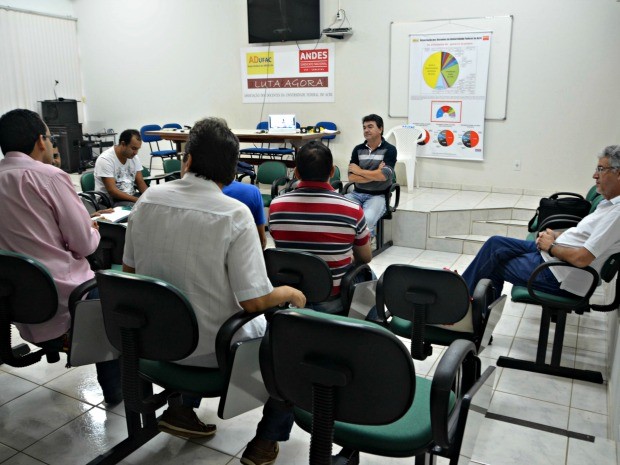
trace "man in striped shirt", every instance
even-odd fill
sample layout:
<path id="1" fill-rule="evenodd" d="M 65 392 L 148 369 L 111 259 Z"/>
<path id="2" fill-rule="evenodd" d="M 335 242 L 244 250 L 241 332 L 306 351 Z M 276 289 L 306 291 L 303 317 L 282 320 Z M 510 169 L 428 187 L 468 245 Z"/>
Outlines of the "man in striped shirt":
<path id="1" fill-rule="evenodd" d="M 363 131 L 365 142 L 356 146 L 353 150 L 348 172 L 348 180 L 355 183 L 354 191 L 345 196 L 362 205 L 368 226 L 374 238 L 376 224 L 385 213 L 386 208 L 384 192 L 391 186 L 394 175 L 394 168 L 397 156 L 397 151 L 396 147 L 386 142 L 383 136 L 384 123 L 381 117 L 375 114 L 370 114 L 363 118 Z"/>
<path id="2" fill-rule="evenodd" d="M 318 141 L 312 141 L 301 147 L 296 157 L 295 175 L 300 181 L 297 188 L 293 191 L 275 198 L 270 205 L 269 218 L 269 229 L 277 247 L 309 252 L 319 256 L 326 261 L 332 272 L 333 281 L 332 296 L 330 300 L 314 306 L 315 310 L 336 313 L 343 308 L 339 298 L 341 279 L 354 263 L 367 263 L 371 261 L 370 235 L 361 206 L 337 193 L 328 182 L 334 172 L 333 159 L 330 149 Z"/>

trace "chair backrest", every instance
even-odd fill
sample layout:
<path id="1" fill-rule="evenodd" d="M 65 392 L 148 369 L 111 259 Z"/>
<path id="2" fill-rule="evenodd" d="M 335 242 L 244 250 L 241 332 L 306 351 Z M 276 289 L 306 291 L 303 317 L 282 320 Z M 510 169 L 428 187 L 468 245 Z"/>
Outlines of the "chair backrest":
<path id="1" fill-rule="evenodd" d="M 336 165 L 334 165 L 334 174 L 330 179 L 330 183 L 334 181 L 340 181 L 341 179 L 341 173 L 339 167 Z"/>
<path id="2" fill-rule="evenodd" d="M 14 353 L 11 344 L 11 323 L 34 324 L 40 324 L 49 320 L 56 314 L 58 307 L 58 295 L 54 280 L 44 265 L 29 256 L 0 249 L 0 360 L 12 366 L 25 366 L 38 362 L 46 351 L 39 351 L 19 357 Z M 51 363 L 60 359 L 56 353 L 54 359 L 47 358 Z"/>
<path id="3" fill-rule="evenodd" d="M 286 177 L 287 173 L 286 165 L 282 162 L 278 161 L 267 161 L 260 164 L 257 170 L 257 176 L 256 181 L 261 184 L 266 184 L 270 185 L 277 179 L 281 178 Z"/>
<path id="4" fill-rule="evenodd" d="M 314 394 L 322 388 L 335 391 L 334 420 L 358 424 L 375 425 L 390 423 L 401 417 L 411 405 L 415 392 L 415 369 L 406 347 L 392 334 L 380 326 L 362 321 L 302 309 L 278 311 L 273 317 L 261 347 L 261 368 L 267 389 L 273 397 L 284 399 L 305 410 L 312 411 Z"/>
<path id="5" fill-rule="evenodd" d="M 597 186 L 595 185 L 591 187 L 586 195 L 585 199 L 591 202 L 596 198 L 596 197 L 602 195 L 597 192 Z"/>
<path id="6" fill-rule="evenodd" d="M 102 261 L 102 269 L 109 269 L 113 264 L 118 265 L 122 264 L 125 241 L 126 229 L 126 225 L 117 223 L 112 223 L 101 221 L 99 224 L 99 230 L 101 238 L 100 243 L 98 248 L 99 256 Z"/>
<path id="7" fill-rule="evenodd" d="M 256 127 L 257 130 L 263 130 L 267 131 L 268 129 L 268 122 L 266 121 L 262 121 L 258 123 Z"/>
<path id="8" fill-rule="evenodd" d="M 315 124 L 315 127 L 323 128 L 324 129 L 336 131 L 338 126 L 334 123 L 329 121 L 320 121 Z M 330 134 L 322 137 L 321 140 L 323 141 L 335 139 L 336 135 L 337 134 Z"/>
<path id="9" fill-rule="evenodd" d="M 468 311 L 470 299 L 468 287 L 461 276 L 451 271 L 418 267 L 411 265 L 400 265 L 396 264 L 388 267 L 380 278 L 377 284 L 377 309 L 380 316 L 386 306 L 392 316 L 412 321 L 411 349 L 413 358 L 424 360 L 427 355 L 424 348 L 426 324 L 439 324 L 446 325 L 453 324 L 463 319 Z"/>
<path id="10" fill-rule="evenodd" d="M 198 341 L 198 325 L 192 306 L 186 297 L 174 286 L 162 280 L 138 275 L 109 270 L 97 271 L 96 276 L 101 300 L 107 336 L 113 346 L 123 354 L 126 350 L 123 346 L 123 334 L 132 333 L 136 335 L 134 348 L 139 358 L 160 361 L 175 361 L 189 356 L 196 348 Z"/>
<path id="11" fill-rule="evenodd" d="M 409 158 L 414 158 L 415 160 L 418 144 L 418 140 L 422 132 L 419 128 L 408 126 L 396 126 L 389 130 L 387 134 L 383 137 L 389 142 L 390 137 L 394 139 L 394 144 L 398 150 L 398 159 Z"/>
<path id="12" fill-rule="evenodd" d="M 163 169 L 165 174 L 167 174 L 180 171 L 181 169 L 181 161 L 177 159 L 164 159 L 163 162 Z"/>
<path id="13" fill-rule="evenodd" d="M 82 191 L 83 192 L 85 192 L 94 191 L 95 187 L 95 185 L 94 172 L 90 171 L 92 172 L 86 172 L 81 175 L 80 179 L 80 183 Z"/>
<path id="14" fill-rule="evenodd" d="M 269 248 L 264 251 L 265 260 L 268 276 L 273 286 L 288 285 L 303 292 L 309 303 L 317 303 L 325 301 L 329 298 L 332 290 L 333 280 L 330 268 L 322 258 L 307 252 Z"/>
<path id="15" fill-rule="evenodd" d="M 176 123 L 167 123 L 162 126 L 162 129 L 182 129 L 182 127 L 180 124 Z"/>
<path id="16" fill-rule="evenodd" d="M 162 140 L 160 136 L 150 135 L 145 134 L 148 131 L 159 131 L 162 129 L 159 125 L 153 124 L 148 125 L 141 126 L 140 133 L 143 142 L 151 143 L 152 142 L 157 142 Z"/>

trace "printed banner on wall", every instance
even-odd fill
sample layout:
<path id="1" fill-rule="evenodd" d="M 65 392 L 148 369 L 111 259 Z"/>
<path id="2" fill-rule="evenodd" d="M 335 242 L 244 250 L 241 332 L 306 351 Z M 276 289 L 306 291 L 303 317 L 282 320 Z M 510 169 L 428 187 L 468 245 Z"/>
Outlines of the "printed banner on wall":
<path id="1" fill-rule="evenodd" d="M 322 44 L 316 48 L 302 49 L 295 45 L 244 48 L 241 52 L 243 103 L 263 103 L 306 102 L 334 102 L 334 74 L 335 50 L 333 44 Z"/>
<path id="2" fill-rule="evenodd" d="M 427 144 L 419 147 L 417 156 L 466 160 L 483 160 L 484 124 L 489 58 L 492 32 L 475 32 L 414 34 L 410 38 L 409 122 L 428 131 L 429 135 Z"/>

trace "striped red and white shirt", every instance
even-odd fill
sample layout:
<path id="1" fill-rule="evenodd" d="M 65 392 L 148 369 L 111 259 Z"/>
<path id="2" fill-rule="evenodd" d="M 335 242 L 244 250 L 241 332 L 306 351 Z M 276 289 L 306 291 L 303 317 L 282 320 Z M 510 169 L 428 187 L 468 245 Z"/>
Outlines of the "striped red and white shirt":
<path id="1" fill-rule="evenodd" d="M 341 279 L 353 263 L 353 246 L 364 246 L 370 239 L 370 235 L 361 206 L 335 191 L 329 183 L 308 181 L 301 181 L 296 190 L 274 198 L 269 208 L 269 230 L 277 247 L 308 252 L 319 256 L 326 261 L 331 270 L 333 279 L 332 295 L 339 295 Z"/>

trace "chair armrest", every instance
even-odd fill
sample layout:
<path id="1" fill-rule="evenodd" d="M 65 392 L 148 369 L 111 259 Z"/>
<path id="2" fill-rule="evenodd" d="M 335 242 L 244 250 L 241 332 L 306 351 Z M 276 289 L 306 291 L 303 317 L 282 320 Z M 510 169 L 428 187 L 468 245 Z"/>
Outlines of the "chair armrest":
<path id="1" fill-rule="evenodd" d="M 390 187 L 389 191 L 390 195 L 395 194 L 395 199 L 394 204 L 391 208 L 390 205 L 390 201 L 389 197 L 385 200 L 387 200 L 387 207 L 392 209 L 392 211 L 396 211 L 397 208 L 399 204 L 400 196 L 400 186 L 398 183 L 394 182 Z"/>
<path id="2" fill-rule="evenodd" d="M 453 342 L 448 348 L 440 360 L 432 380 L 430 401 L 431 425 L 434 442 L 443 448 L 448 448 L 453 444 L 460 411 L 460 404 L 464 395 L 475 383 L 480 376 L 480 360 L 476 355 L 475 345 L 469 341 L 460 339 Z M 457 403 L 451 411 L 450 402 L 453 386 L 459 386 L 459 391 L 455 393 L 457 397 Z M 456 380 L 457 376 L 460 376 L 460 380 Z"/>
<path id="3" fill-rule="evenodd" d="M 95 202 L 98 207 L 97 210 L 101 209 L 101 207 L 108 208 L 112 208 L 114 203 L 112 198 L 107 192 L 101 191 L 86 191 L 86 192 L 79 193 L 83 196 L 88 198 Z"/>
<path id="4" fill-rule="evenodd" d="M 292 181 L 292 180 L 287 177 L 280 177 L 273 181 L 272 185 L 271 186 L 271 197 L 273 198 L 277 197 L 280 193 L 278 189 L 278 187 L 285 185 Z"/>
<path id="5" fill-rule="evenodd" d="M 77 302 L 81 301 L 85 295 L 86 295 L 93 289 L 97 287 L 97 282 L 95 277 L 91 279 L 86 281 L 76 287 L 71 293 L 68 300 L 68 308 L 72 319 L 73 319 Z"/>
<path id="6" fill-rule="evenodd" d="M 346 194 L 350 192 L 354 186 L 354 183 L 352 182 L 347 182 L 349 183 L 345 184 L 342 190 L 342 194 Z"/>
<path id="7" fill-rule="evenodd" d="M 484 328 L 486 325 L 486 313 L 489 305 L 493 300 L 495 293 L 491 280 L 485 278 L 479 281 L 474 290 L 472 298 L 472 322 L 475 336 L 476 335 L 482 336 L 484 332 Z"/>
<path id="8" fill-rule="evenodd" d="M 230 368 L 230 348 L 232 339 L 238 330 L 251 320 L 259 316 L 263 315 L 267 316 L 268 313 L 272 313 L 276 309 L 271 309 L 264 312 L 247 312 L 242 310 L 229 317 L 220 328 L 216 336 L 215 346 L 216 348 L 216 356 L 219 368 L 225 372 Z"/>
<path id="9" fill-rule="evenodd" d="M 155 175 L 146 177 L 142 177 L 145 183 L 149 183 L 152 181 L 156 181 L 156 184 L 159 184 L 162 179 L 166 179 L 173 173 L 167 173 L 169 174 Z"/>
<path id="10" fill-rule="evenodd" d="M 341 280 L 341 292 L 340 294 L 343 310 L 347 315 L 349 310 L 353 296 L 354 290 L 353 284 L 361 274 L 365 274 L 367 279 L 362 280 L 364 281 L 368 281 L 372 280 L 372 271 L 368 264 L 358 264 L 360 265 L 355 265 L 347 271 Z"/>
<path id="11" fill-rule="evenodd" d="M 383 289 L 383 281 L 384 275 L 382 274 L 378 279 L 376 289 L 376 305 L 377 319 L 376 323 L 380 324 L 387 327 L 388 325 L 388 319 L 391 315 L 387 309 L 386 311 Z"/>
<path id="12" fill-rule="evenodd" d="M 589 306 L 589 300 L 600 281 L 598 273 L 592 267 L 588 266 L 583 268 L 579 268 L 569 263 L 562 261 L 551 261 L 540 264 L 533 272 L 527 283 L 527 287 L 530 297 L 541 305 L 553 304 L 556 307 L 563 308 L 569 310 L 578 307 Z M 592 275 L 592 282 L 586 294 L 577 303 L 564 304 L 555 301 L 551 302 L 539 294 L 537 292 L 533 287 L 534 282 L 536 278 L 544 269 L 557 266 L 562 266 L 580 269 Z"/>
<path id="13" fill-rule="evenodd" d="M 343 187 L 343 182 L 340 180 L 335 180 L 330 182 L 331 186 L 340 193 L 342 194 L 344 192 Z"/>

